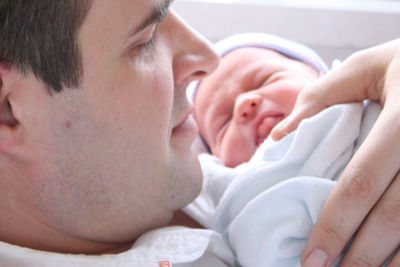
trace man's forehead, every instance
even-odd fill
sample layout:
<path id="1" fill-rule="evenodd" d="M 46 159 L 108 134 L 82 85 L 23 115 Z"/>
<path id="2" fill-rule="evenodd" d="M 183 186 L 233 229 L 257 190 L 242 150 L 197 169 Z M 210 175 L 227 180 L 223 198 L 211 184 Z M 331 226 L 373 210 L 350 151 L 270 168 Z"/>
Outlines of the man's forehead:
<path id="1" fill-rule="evenodd" d="M 104 18 L 112 17 L 114 19 L 118 20 L 122 16 L 123 18 L 128 17 L 133 18 L 137 22 L 150 14 L 154 11 L 168 7 L 173 0 L 117 0 L 109 1 L 93 0 L 89 13 L 93 16 L 99 15 Z"/>
<path id="2" fill-rule="evenodd" d="M 105 38 L 110 41 L 115 37 L 117 42 L 126 42 L 128 37 L 134 35 L 150 25 L 157 22 L 165 16 L 168 10 L 171 0 L 124 0 L 100 1 L 93 1 L 91 8 L 81 28 L 81 37 L 90 36 L 86 38 L 96 39 Z"/>

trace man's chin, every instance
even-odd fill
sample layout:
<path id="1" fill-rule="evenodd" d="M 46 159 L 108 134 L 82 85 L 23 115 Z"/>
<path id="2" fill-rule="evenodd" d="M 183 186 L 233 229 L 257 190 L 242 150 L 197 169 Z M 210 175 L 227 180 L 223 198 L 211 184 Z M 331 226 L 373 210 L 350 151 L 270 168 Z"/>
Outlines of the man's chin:
<path id="1" fill-rule="evenodd" d="M 203 180 L 202 171 L 200 165 L 199 159 L 198 158 L 198 154 L 196 154 L 194 150 L 188 159 L 189 158 L 191 159 L 187 161 L 188 164 L 185 169 L 187 174 L 187 182 L 191 181 L 189 186 L 191 190 L 187 190 L 188 196 L 187 195 L 187 200 L 188 200 L 185 206 L 193 201 L 200 193 L 202 188 Z"/>
<path id="2" fill-rule="evenodd" d="M 179 146 L 171 146 L 170 154 L 169 155 L 170 177 L 172 184 L 171 190 L 174 195 L 173 205 L 171 208 L 178 210 L 183 208 L 195 199 L 200 193 L 202 186 L 202 173 L 196 150 L 192 144 L 192 142 L 184 144 L 180 143 Z"/>
<path id="3" fill-rule="evenodd" d="M 192 168 L 192 172 L 191 176 L 193 177 L 194 184 L 194 188 L 196 188 L 193 198 L 190 202 L 192 202 L 200 193 L 202 188 L 203 182 L 203 177 L 201 168 L 200 164 L 197 153 L 196 155 L 193 155 L 195 158 L 193 162 Z"/>

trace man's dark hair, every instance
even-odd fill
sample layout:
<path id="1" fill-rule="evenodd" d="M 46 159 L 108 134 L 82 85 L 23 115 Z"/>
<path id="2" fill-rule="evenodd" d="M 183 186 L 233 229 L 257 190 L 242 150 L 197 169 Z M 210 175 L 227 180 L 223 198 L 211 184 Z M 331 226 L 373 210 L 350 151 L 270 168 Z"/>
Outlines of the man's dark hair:
<path id="1" fill-rule="evenodd" d="M 91 6 L 91 0 L 0 0 L 0 60 L 2 64 L 13 66 L 19 71 L 25 74 L 31 72 L 45 83 L 49 89 L 58 92 L 64 87 L 78 87 L 80 83 L 82 74 L 82 65 L 80 51 L 77 38 L 80 27 L 84 20 Z"/>

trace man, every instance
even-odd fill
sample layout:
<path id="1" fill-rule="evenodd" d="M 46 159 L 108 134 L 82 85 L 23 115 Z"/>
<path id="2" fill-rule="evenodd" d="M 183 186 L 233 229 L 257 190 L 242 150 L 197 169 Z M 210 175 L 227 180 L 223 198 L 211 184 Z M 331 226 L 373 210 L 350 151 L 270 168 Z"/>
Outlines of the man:
<path id="1" fill-rule="evenodd" d="M 198 131 L 190 116 L 192 109 L 187 100 L 185 90 L 190 81 L 204 77 L 218 65 L 218 57 L 203 39 L 195 34 L 172 12 L 168 12 L 170 1 L 163 0 L 77 1 L 39 1 L 2 1 L 0 5 L 2 22 L 1 113 L 0 141 L 1 199 L 0 239 L 5 242 L 39 250 L 67 253 L 101 254 L 129 249 L 135 239 L 145 232 L 168 224 L 174 213 L 194 199 L 201 187 L 201 173 L 196 157 L 191 151 L 191 144 Z"/>
<path id="2" fill-rule="evenodd" d="M 191 108 L 185 97 L 185 88 L 190 81 L 204 77 L 216 67 L 218 59 L 206 42 L 194 33 L 172 12 L 168 12 L 169 0 L 119 0 L 113 1 L 68 0 L 62 1 L 40 0 L 0 0 L 0 86 L 0 208 L 0 262 L 2 266 L 133 266 L 160 266 L 170 264 L 162 259 L 175 263 L 204 266 L 224 266 L 233 264 L 232 256 L 217 233 L 206 230 L 194 230 L 179 228 L 165 228 L 150 232 L 169 223 L 174 213 L 192 200 L 199 192 L 201 185 L 201 174 L 196 158 L 189 149 L 197 131 L 190 118 Z M 68 255 L 62 253 L 83 254 L 115 254 L 100 256 Z"/>

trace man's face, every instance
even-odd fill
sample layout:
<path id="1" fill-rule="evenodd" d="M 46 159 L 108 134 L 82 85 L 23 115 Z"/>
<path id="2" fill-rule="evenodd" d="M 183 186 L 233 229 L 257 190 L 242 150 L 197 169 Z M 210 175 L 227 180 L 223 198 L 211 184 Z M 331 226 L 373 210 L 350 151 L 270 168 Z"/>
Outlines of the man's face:
<path id="1" fill-rule="evenodd" d="M 268 136 L 273 127 L 291 113 L 299 91 L 318 77 L 318 73 L 311 67 L 301 62 L 289 58 L 272 50 L 261 48 L 248 47 L 238 49 L 225 55 L 216 71 L 200 83 L 195 98 L 195 115 L 198 122 L 201 134 L 209 146 L 213 154 L 219 157 L 226 166 L 232 167 L 249 160 L 257 148 Z"/>
<path id="2" fill-rule="evenodd" d="M 32 170 L 38 176 L 33 178 L 29 197 L 34 204 L 36 217 L 45 218 L 47 226 L 70 235 L 94 241 L 118 242 L 131 240 L 146 230 L 167 224 L 174 211 L 183 207 L 196 197 L 201 187 L 201 174 L 197 159 L 191 151 L 191 145 L 197 133 L 197 127 L 188 117 L 192 110 L 186 99 L 185 88 L 189 82 L 202 77 L 217 67 L 218 58 L 206 43 L 191 31 L 174 13 L 170 12 L 158 23 L 154 21 L 144 25 L 153 12 L 159 9 L 167 11 L 165 0 L 120 0 L 108 1 L 96 0 L 93 5 L 81 28 L 78 38 L 83 60 L 83 77 L 80 89 L 66 89 L 61 93 L 48 96 L 44 87 L 31 77 L 31 86 L 42 87 L 31 95 L 34 103 L 27 103 L 33 118 L 30 131 L 32 149 L 36 154 Z"/>

